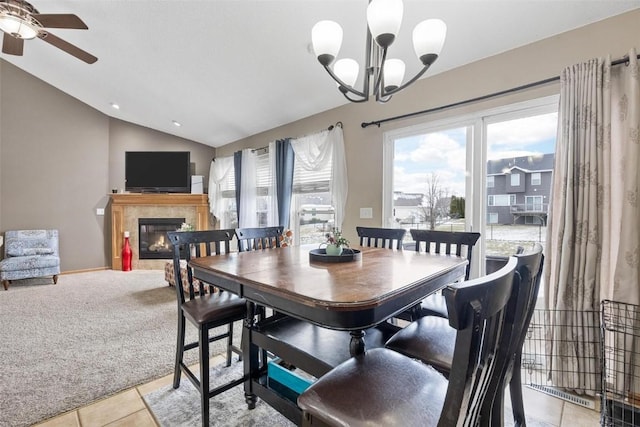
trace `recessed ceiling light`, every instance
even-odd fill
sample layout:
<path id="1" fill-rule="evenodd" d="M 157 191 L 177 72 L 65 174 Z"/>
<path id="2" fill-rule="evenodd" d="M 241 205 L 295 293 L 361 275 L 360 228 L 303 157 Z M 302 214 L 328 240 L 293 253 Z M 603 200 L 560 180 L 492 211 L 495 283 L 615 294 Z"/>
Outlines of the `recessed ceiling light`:
<path id="1" fill-rule="evenodd" d="M 121 109 L 120 108 L 120 106 L 116 103 L 112 102 L 111 104 L 112 108 L 116 109 L 117 110 Z"/>
<path id="2" fill-rule="evenodd" d="M 181 125 L 182 124 L 174 120 L 172 122 L 175 126 L 180 127 Z"/>

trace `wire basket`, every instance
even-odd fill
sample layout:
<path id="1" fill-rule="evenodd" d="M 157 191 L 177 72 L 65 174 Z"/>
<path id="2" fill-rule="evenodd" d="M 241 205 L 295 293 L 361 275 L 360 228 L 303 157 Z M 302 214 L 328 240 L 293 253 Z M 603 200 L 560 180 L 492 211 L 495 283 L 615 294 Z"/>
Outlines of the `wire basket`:
<path id="1" fill-rule="evenodd" d="M 602 329 L 603 353 L 602 380 L 603 386 L 601 420 L 602 425 L 619 427 L 640 426 L 640 306 L 608 300 L 604 300 L 601 305 L 602 317 L 601 321 Z"/>

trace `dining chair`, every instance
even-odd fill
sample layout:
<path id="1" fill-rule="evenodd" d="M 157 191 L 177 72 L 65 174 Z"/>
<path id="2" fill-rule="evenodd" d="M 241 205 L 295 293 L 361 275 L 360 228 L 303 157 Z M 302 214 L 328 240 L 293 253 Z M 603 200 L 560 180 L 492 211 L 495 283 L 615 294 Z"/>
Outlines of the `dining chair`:
<path id="1" fill-rule="evenodd" d="M 449 323 L 456 332 L 452 370 L 448 379 L 433 367 L 387 348 L 377 348 L 343 362 L 316 381 L 299 396 L 297 402 L 303 413 L 303 426 L 370 426 L 383 424 L 387 426 L 435 426 L 476 425 L 480 423 L 480 413 L 484 400 L 489 397 L 489 387 L 496 368 L 501 366 L 499 347 L 503 340 L 506 307 L 513 286 L 519 286 L 519 275 L 514 272 L 517 262 L 514 257 L 498 272 L 473 280 L 451 284 L 443 290 L 450 313 Z"/>
<path id="2" fill-rule="evenodd" d="M 454 232 L 431 230 L 425 230 L 411 229 L 410 232 L 415 244 L 412 245 L 416 251 L 421 252 L 461 256 L 466 256 L 468 263 L 465 272 L 464 280 L 468 280 L 470 276 L 470 272 L 473 248 L 480 237 L 480 233 L 474 232 Z M 428 296 L 417 306 L 402 314 L 399 317 L 405 320 L 414 320 L 419 317 L 435 315 L 447 318 L 447 313 L 446 302 L 441 293 L 437 293 Z"/>
<path id="3" fill-rule="evenodd" d="M 399 228 L 378 228 L 357 226 L 356 230 L 359 237 L 360 246 L 373 247 L 377 247 L 393 249 L 402 249 L 402 241 L 406 232 L 406 230 Z"/>
<path id="4" fill-rule="evenodd" d="M 274 226 L 270 227 L 242 228 L 237 228 L 235 232 L 238 242 L 238 249 L 240 252 L 278 247 L 281 247 L 281 237 L 283 233 L 283 226 Z"/>
<path id="5" fill-rule="evenodd" d="M 188 300 L 185 294 L 185 288 L 180 270 L 180 256 L 186 254 L 187 266 L 191 259 L 203 256 L 219 255 L 230 252 L 230 242 L 234 235 L 234 230 L 210 230 L 187 232 L 167 232 L 168 239 L 173 246 L 173 260 L 178 306 L 178 326 L 173 388 L 177 389 L 180 385 L 181 372 L 184 372 L 187 377 L 200 392 L 202 425 L 209 426 L 209 399 L 231 388 L 243 383 L 244 378 L 239 378 L 210 390 L 209 363 L 209 343 L 227 338 L 226 353 L 226 367 L 230 366 L 232 353 L 242 354 L 240 350 L 233 345 L 233 322 L 246 319 L 246 301 L 228 292 L 219 291 L 206 293 L 205 286 L 215 286 L 215 283 L 207 284 L 199 282 L 197 295 L 194 288 L 194 281 L 191 269 L 187 267 L 188 293 Z M 184 362 L 184 351 L 199 348 L 199 376 L 198 378 Z M 198 329 L 198 342 L 185 343 L 185 333 L 186 319 Z M 209 335 L 209 330 L 226 325 L 228 331 L 213 336 Z M 188 249 L 181 253 L 181 248 Z"/>
<path id="6" fill-rule="evenodd" d="M 485 402 L 483 410 L 485 418 L 491 419 L 492 426 L 502 426 L 504 411 L 504 389 L 509 383 L 514 424 L 524 426 L 526 422 L 524 412 L 521 377 L 521 365 L 522 349 L 530 321 L 534 311 L 541 278 L 544 259 L 541 245 L 537 243 L 530 253 L 518 254 L 513 257 L 517 260 L 516 270 L 520 277 L 520 285 L 513 288 L 507 307 L 505 322 L 505 336 L 499 350 L 499 358 L 505 361 L 492 378 L 489 392 L 493 397 Z M 456 341 L 456 330 L 450 326 L 447 319 L 436 316 L 427 316 L 416 320 L 394 335 L 385 345 L 388 348 L 410 357 L 431 365 L 446 376 L 450 376 L 454 369 L 454 356 Z"/>

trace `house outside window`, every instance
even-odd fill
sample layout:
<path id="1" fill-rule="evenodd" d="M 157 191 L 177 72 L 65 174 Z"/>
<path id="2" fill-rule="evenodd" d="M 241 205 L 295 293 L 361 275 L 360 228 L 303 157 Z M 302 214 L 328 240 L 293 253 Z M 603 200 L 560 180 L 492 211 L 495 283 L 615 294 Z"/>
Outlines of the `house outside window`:
<path id="1" fill-rule="evenodd" d="M 512 187 L 516 187 L 520 185 L 520 174 L 516 173 L 512 173 L 510 178 L 510 182 Z"/>
<path id="2" fill-rule="evenodd" d="M 540 172 L 536 172 L 531 174 L 531 185 L 533 186 L 537 186 L 541 185 L 541 174 Z"/>

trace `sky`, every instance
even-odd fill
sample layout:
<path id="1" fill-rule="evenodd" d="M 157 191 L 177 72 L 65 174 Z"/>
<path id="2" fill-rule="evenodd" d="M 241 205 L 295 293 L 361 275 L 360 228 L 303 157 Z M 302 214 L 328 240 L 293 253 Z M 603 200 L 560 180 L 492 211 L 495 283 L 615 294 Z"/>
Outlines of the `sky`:
<path id="1" fill-rule="evenodd" d="M 394 147 L 394 191 L 402 191 L 408 193 L 425 193 L 427 178 L 433 171 L 437 175 L 441 186 L 448 190 L 449 195 L 464 196 L 466 157 L 466 139 L 467 128 L 465 127 L 396 139 Z M 487 128 L 488 146 L 488 159 L 492 160 L 504 158 L 525 156 L 555 152 L 555 146 L 557 123 L 557 113 L 548 114 L 489 124 Z"/>

